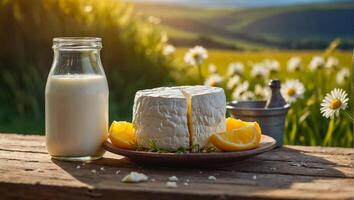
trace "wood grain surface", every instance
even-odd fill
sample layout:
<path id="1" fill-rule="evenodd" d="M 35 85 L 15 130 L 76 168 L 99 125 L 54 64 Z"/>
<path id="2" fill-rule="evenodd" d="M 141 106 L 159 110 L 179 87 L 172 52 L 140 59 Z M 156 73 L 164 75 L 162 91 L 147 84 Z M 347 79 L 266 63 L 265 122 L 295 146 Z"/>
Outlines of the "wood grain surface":
<path id="1" fill-rule="evenodd" d="M 350 148 L 329 148 L 319 147 L 285 146 L 237 163 L 231 166 L 214 168 L 176 168 L 156 166 L 143 166 L 132 163 L 127 158 L 109 153 L 105 154 L 104 158 L 90 163 L 67 162 L 52 160 L 46 151 L 44 136 L 27 136 L 12 134 L 0 134 L 0 199 L 150 199 L 184 199 L 202 200 L 215 199 L 354 199 L 354 150 Z M 128 184 L 120 182 L 122 178 L 132 171 L 142 172 L 150 177 L 148 182 Z M 178 188 L 167 188 L 166 183 L 170 176 L 178 176 Z M 209 180 L 208 176 L 215 176 L 217 180 Z M 183 184 L 189 179 L 188 185 Z M 91 172 L 96 169 L 96 173 Z"/>

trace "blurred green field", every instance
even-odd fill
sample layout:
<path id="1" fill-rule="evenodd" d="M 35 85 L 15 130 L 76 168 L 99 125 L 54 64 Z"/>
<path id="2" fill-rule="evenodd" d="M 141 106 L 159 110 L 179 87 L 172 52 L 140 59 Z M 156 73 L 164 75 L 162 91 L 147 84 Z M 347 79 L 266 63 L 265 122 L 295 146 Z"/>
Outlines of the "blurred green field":
<path id="1" fill-rule="evenodd" d="M 351 2 L 340 2 L 336 3 L 329 3 L 285 6 L 281 7 L 251 8 L 242 9 L 233 7 L 227 8 L 190 7 L 178 5 L 172 5 L 153 3 L 135 3 L 135 12 L 145 17 L 154 16 L 158 17 L 162 19 L 160 28 L 168 33 L 174 44 L 179 46 L 204 45 L 211 47 L 245 49 L 247 50 L 274 49 L 280 48 L 285 49 L 322 49 L 326 47 L 330 41 L 337 37 L 341 37 L 344 42 L 341 48 L 352 49 L 353 35 L 354 34 L 350 20 L 354 17 L 354 4 Z"/>

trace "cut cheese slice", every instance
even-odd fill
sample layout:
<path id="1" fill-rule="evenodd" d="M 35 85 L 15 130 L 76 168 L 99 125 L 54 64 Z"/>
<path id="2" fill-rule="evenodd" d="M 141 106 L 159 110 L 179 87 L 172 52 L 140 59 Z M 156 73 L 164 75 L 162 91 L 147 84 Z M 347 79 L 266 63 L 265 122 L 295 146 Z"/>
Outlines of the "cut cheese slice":
<path id="1" fill-rule="evenodd" d="M 187 102 L 185 97 L 180 90 L 166 87 L 162 87 L 160 88 L 150 89 L 138 91 L 135 96 L 133 111 L 133 124 L 136 131 L 137 139 L 137 143 L 145 148 L 149 148 L 150 141 L 153 141 L 158 148 L 173 149 L 177 149 L 181 147 L 185 148 L 189 148 L 189 134 L 187 122 Z"/>
<path id="2" fill-rule="evenodd" d="M 214 133 L 226 131 L 225 115 L 226 111 L 226 100 L 223 88 L 204 86 L 180 86 L 178 87 L 164 87 L 139 91 L 136 93 L 133 110 L 133 124 L 136 131 L 137 143 L 144 147 L 149 148 L 149 142 L 152 141 L 160 148 L 175 150 L 181 147 L 186 148 L 197 145 L 202 148 L 207 144 L 209 136 Z"/>
<path id="3" fill-rule="evenodd" d="M 224 132 L 226 129 L 225 115 L 226 111 L 226 99 L 224 91 L 222 88 L 206 86 L 189 86 L 185 87 L 182 87 L 183 94 L 187 97 L 188 107 L 188 121 L 189 129 L 190 145 L 199 145 L 199 147 L 203 147 L 207 145 L 209 136 L 214 133 Z"/>

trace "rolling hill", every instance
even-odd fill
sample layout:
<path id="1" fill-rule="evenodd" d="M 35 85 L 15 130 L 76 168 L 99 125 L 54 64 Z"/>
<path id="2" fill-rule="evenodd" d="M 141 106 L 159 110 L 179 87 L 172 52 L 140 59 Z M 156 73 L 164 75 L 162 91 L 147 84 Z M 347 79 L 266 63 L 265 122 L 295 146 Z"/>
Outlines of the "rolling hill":
<path id="1" fill-rule="evenodd" d="M 225 8 L 216 8 L 150 3 L 134 3 L 136 12 L 145 17 L 150 16 L 155 16 L 161 18 L 162 22 L 159 26 L 162 30 L 166 31 L 171 38 L 171 42 L 178 46 L 189 46 L 197 44 L 202 44 L 207 46 L 216 48 L 239 49 L 322 49 L 326 47 L 330 41 L 337 37 L 342 39 L 341 49 L 350 49 L 354 40 L 354 2 L 342 2 L 340 3 L 331 3 L 311 4 L 284 6 L 257 8 L 239 8 L 235 7 Z"/>

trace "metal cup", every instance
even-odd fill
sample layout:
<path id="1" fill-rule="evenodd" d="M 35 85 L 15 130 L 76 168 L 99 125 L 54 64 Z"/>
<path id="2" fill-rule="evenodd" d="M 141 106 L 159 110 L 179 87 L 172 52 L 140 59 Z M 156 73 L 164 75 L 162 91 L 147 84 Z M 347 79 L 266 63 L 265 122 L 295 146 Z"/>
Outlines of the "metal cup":
<path id="1" fill-rule="evenodd" d="M 255 121 L 259 123 L 261 127 L 263 134 L 273 137 L 277 143 L 277 147 L 281 147 L 283 144 L 283 139 L 285 123 L 286 115 L 291 105 L 287 104 L 283 107 L 273 108 L 265 108 L 266 101 L 262 100 L 260 101 L 233 101 L 227 103 L 227 109 L 231 117 L 243 120 L 244 121 Z"/>

